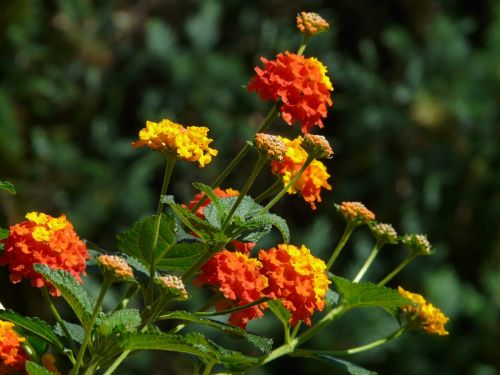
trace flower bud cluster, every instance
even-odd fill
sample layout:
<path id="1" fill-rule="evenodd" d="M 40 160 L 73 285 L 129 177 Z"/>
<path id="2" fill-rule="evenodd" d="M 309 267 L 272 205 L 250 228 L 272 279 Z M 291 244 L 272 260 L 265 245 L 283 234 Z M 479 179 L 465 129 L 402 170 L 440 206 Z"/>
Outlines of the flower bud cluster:
<path id="1" fill-rule="evenodd" d="M 327 31 L 329 28 L 329 23 L 318 14 L 313 12 L 300 12 L 296 18 L 297 23 L 297 27 L 299 31 L 309 36 L 315 35 L 319 33 Z"/>
<path id="2" fill-rule="evenodd" d="M 432 248 L 425 234 L 407 234 L 402 238 L 402 243 L 410 249 L 414 253 L 418 255 L 429 255 L 433 253 Z"/>
<path id="3" fill-rule="evenodd" d="M 157 284 L 159 284 L 167 293 L 171 295 L 171 298 L 175 298 L 179 300 L 186 300 L 188 297 L 188 293 L 182 280 L 182 279 L 174 275 L 164 275 L 166 276 L 161 276 L 156 279 Z"/>
<path id="4" fill-rule="evenodd" d="M 254 144 L 256 148 L 270 160 L 283 161 L 285 155 L 287 150 L 287 147 L 283 141 L 281 137 L 273 135 L 262 133 L 256 133 L 254 140 Z"/>
<path id="5" fill-rule="evenodd" d="M 338 211 L 344 218 L 348 223 L 352 223 L 358 225 L 367 223 L 371 221 L 375 220 L 375 215 L 373 212 L 366 208 L 366 206 L 360 202 L 342 202 L 337 208 Z"/>
<path id="6" fill-rule="evenodd" d="M 394 244 L 398 242 L 398 236 L 396 231 L 391 224 L 383 223 L 376 223 L 372 225 L 371 224 L 370 228 L 377 241 L 384 244 Z"/>
<path id="7" fill-rule="evenodd" d="M 103 271 L 104 274 L 110 276 L 114 280 L 120 280 L 120 281 L 132 279 L 134 278 L 133 271 L 124 258 L 114 255 L 107 255 L 103 254 L 105 255 L 101 255 L 97 258 L 97 262 Z"/>

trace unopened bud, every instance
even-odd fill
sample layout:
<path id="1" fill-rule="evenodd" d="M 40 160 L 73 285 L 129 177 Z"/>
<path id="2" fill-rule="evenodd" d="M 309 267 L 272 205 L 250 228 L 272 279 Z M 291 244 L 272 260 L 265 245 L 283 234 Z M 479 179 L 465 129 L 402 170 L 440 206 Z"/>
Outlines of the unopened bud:
<path id="1" fill-rule="evenodd" d="M 316 160 L 317 159 L 331 158 L 334 153 L 328 141 L 324 136 L 311 134 L 306 134 L 303 139 L 301 145 L 304 150 L 309 154 L 314 156 Z"/>
<path id="2" fill-rule="evenodd" d="M 342 202 L 341 205 L 337 206 L 338 211 L 344 218 L 348 223 L 352 223 L 357 225 L 361 224 L 365 224 L 371 221 L 375 220 L 375 214 L 368 209 L 360 202 Z"/>
<path id="3" fill-rule="evenodd" d="M 176 276 L 172 275 L 165 275 L 155 279 L 156 283 L 159 284 L 162 289 L 167 293 L 169 298 L 179 300 L 185 300 L 188 298 L 188 294 L 182 279 Z"/>
<path id="4" fill-rule="evenodd" d="M 282 161 L 286 153 L 287 149 L 285 144 L 282 139 L 278 136 L 262 133 L 257 133 L 254 138 L 254 146 L 270 160 Z"/>
<path id="5" fill-rule="evenodd" d="M 102 255 L 97 258 L 98 264 L 101 268 L 104 273 L 110 277 L 115 280 L 129 280 L 134 278 L 132 269 L 125 260 L 124 258 L 118 256 L 112 255 Z"/>
<path id="6" fill-rule="evenodd" d="M 318 14 L 313 12 L 300 12 L 296 18 L 297 23 L 297 27 L 299 31 L 309 36 L 312 36 L 325 31 L 329 30 L 329 23 Z"/>
<path id="7" fill-rule="evenodd" d="M 425 234 L 407 234 L 402 238 L 402 243 L 410 249 L 414 253 L 420 255 L 429 255 L 433 253 L 432 248 Z"/>
<path id="8" fill-rule="evenodd" d="M 394 244 L 398 242 L 397 233 L 393 226 L 391 224 L 381 223 L 376 223 L 370 226 L 370 228 L 377 241 L 384 244 Z"/>

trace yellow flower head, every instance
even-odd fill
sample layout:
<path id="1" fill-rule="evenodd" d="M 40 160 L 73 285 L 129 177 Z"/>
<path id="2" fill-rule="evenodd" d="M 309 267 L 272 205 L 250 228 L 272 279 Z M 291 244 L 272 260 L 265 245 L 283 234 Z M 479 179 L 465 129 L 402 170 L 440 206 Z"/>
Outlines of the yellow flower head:
<path id="1" fill-rule="evenodd" d="M 407 316 L 407 318 L 418 323 L 419 327 L 424 331 L 431 334 L 444 335 L 450 334 L 445 330 L 444 326 L 450 319 L 444 315 L 440 309 L 427 302 L 424 297 L 418 294 L 409 292 L 398 286 L 398 292 L 404 297 L 414 302 L 418 306 L 407 305 L 402 308 L 403 313 Z"/>
<path id="2" fill-rule="evenodd" d="M 181 159 L 188 161 L 198 161 L 200 168 L 211 162 L 212 156 L 216 156 L 218 151 L 209 147 L 209 145 L 213 140 L 207 137 L 209 129 L 205 127 L 189 126 L 187 128 L 179 124 L 172 122 L 166 118 L 158 123 L 147 121 L 145 126 L 139 133 L 139 139 L 131 144 L 135 148 L 146 146 L 157 151 L 174 153 Z"/>

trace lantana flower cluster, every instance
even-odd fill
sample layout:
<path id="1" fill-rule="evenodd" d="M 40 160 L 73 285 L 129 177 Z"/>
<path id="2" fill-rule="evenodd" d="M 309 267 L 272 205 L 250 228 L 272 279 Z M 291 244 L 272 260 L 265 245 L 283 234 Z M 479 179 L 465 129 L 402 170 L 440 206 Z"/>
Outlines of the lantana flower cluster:
<path id="1" fill-rule="evenodd" d="M 38 263 L 45 264 L 54 269 L 61 269 L 70 273 L 81 283 L 81 275 L 85 275 L 86 261 L 89 256 L 85 245 L 74 230 L 73 226 L 67 219 L 65 215 L 55 218 L 44 213 L 32 212 L 26 215 L 27 220 L 14 225 L 10 227 L 9 236 L 3 240 L 4 250 L 0 258 L 0 265 L 8 265 L 10 273 L 10 279 L 14 284 L 24 279 L 30 279 L 33 286 L 40 287 L 47 286 L 53 295 L 59 295 L 58 291 L 38 273 L 33 269 L 33 265 Z"/>
<path id="2" fill-rule="evenodd" d="M 0 320 L 0 374 L 4 375 L 20 373 L 24 370 L 25 363 L 28 359 L 28 356 L 22 344 L 26 339 L 18 335 L 14 330 L 14 324 L 10 322 Z"/>

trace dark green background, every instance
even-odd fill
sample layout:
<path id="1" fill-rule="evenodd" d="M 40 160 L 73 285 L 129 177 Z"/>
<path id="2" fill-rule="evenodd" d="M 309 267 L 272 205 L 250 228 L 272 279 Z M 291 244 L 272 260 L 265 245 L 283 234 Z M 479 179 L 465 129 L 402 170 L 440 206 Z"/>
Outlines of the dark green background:
<path id="1" fill-rule="evenodd" d="M 368 0 L 304 1 L 269 0 L 263 1 L 168 1 L 2 0 L 0 8 L 0 179 L 14 182 L 19 193 L 14 197 L 0 192 L 0 224 L 4 227 L 20 221 L 26 212 L 34 210 L 57 214 L 66 213 L 82 237 L 113 250 L 115 234 L 131 226 L 134 221 L 154 212 L 163 168 L 161 157 L 152 152 L 132 150 L 130 144 L 145 121 L 167 117 L 185 124 L 208 125 L 220 154 L 211 165 L 201 170 L 189 163 L 178 163 L 170 190 L 181 200 L 189 200 L 194 193 L 192 181 L 210 182 L 250 136 L 269 107 L 244 89 L 260 56 L 271 58 L 280 51 L 296 49 L 301 37 L 295 29 L 295 14 L 302 10 L 315 10 L 331 22 L 332 31 L 313 38 L 305 54 L 319 57 L 327 65 L 335 86 L 334 103 L 322 132 L 332 142 L 337 155 L 327 162 L 333 187 L 315 213 L 298 197 L 286 197 L 275 210 L 289 220 L 294 244 L 305 243 L 318 255 L 326 257 L 343 229 L 342 221 L 334 214 L 333 202 L 360 200 L 375 212 L 380 221 L 393 223 L 399 232 L 427 232 L 437 254 L 416 260 L 392 283 L 423 294 L 451 317 L 448 338 L 415 334 L 408 335 L 383 348 L 351 358 L 354 362 L 384 374 L 461 374 L 494 375 L 500 367 L 500 272 L 500 152 L 499 106 L 500 102 L 500 4 L 496 1 Z M 395 326 L 382 312 L 368 311 L 349 315 L 327 330 L 313 346 L 325 348 L 344 348 L 364 343 L 389 333 Z M 162 353 L 131 358 L 119 373 L 188 374 L 192 371 L 188 359 Z M 23 283 L 12 288 L 3 269 L 0 282 L 0 301 L 22 313 L 51 317 L 41 305 L 39 293 Z M 359 230 L 333 270 L 340 275 L 351 277 L 372 246 L 367 230 Z M 286 358 L 251 374 L 322 374 L 334 372 L 322 364 Z M 376 281 L 403 258 L 403 249 L 395 247 L 384 250 L 367 278 Z M 278 332 L 278 324 L 270 318 L 250 324 L 249 329 L 270 336 Z M 224 186 L 241 188 L 251 159 Z M 252 194 L 264 190 L 272 180 L 267 171 Z M 273 130 L 293 135 L 294 130 L 278 122 Z M 198 307 L 202 302 L 197 296 L 191 307 Z M 95 292 L 92 279 L 87 285 Z"/>

